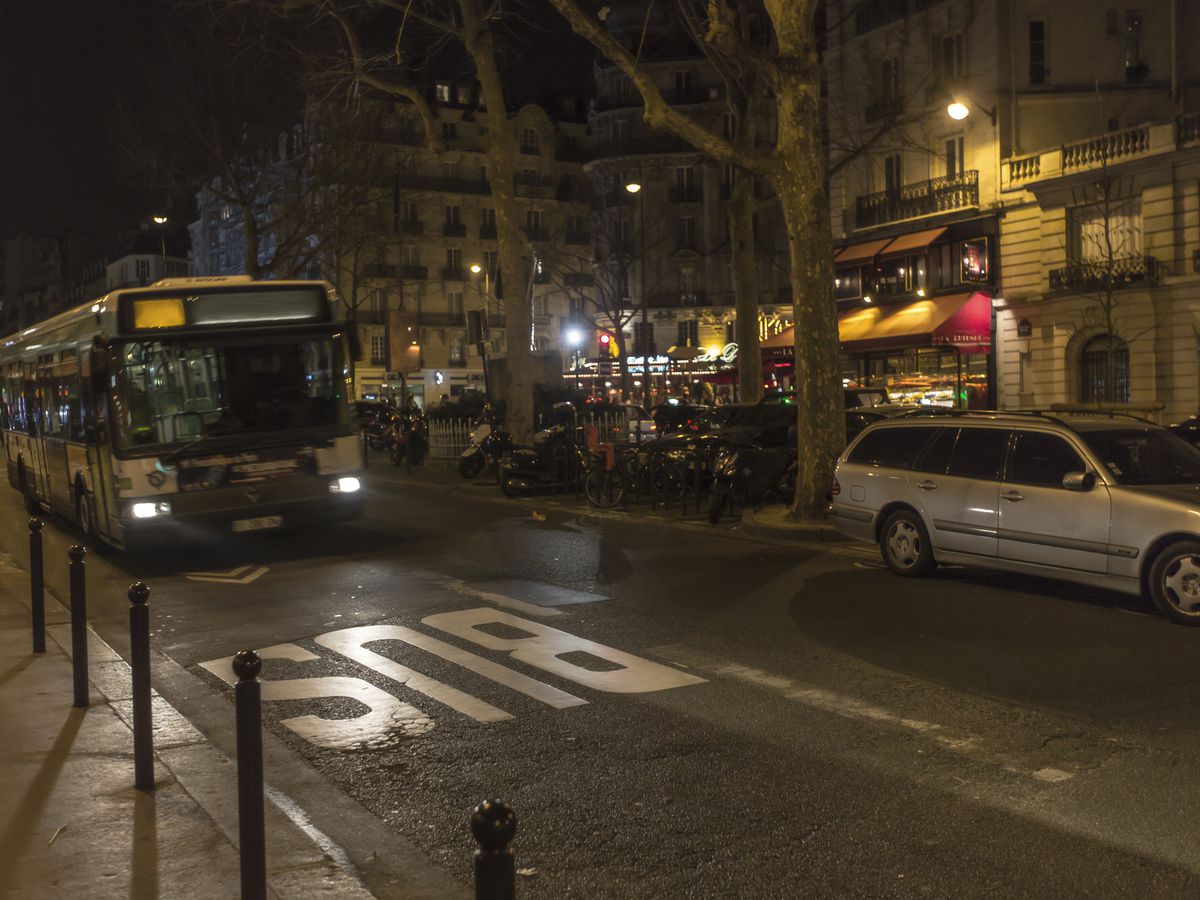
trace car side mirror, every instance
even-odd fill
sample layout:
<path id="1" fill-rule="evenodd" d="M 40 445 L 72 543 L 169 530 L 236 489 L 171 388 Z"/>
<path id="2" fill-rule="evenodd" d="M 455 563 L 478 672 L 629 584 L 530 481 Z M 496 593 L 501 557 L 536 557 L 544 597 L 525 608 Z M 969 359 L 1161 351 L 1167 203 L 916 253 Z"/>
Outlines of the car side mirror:
<path id="1" fill-rule="evenodd" d="M 1085 492 L 1092 490 L 1096 484 L 1096 477 L 1094 473 L 1078 471 L 1067 473 L 1063 478 L 1062 484 L 1065 489 L 1074 491 Z"/>

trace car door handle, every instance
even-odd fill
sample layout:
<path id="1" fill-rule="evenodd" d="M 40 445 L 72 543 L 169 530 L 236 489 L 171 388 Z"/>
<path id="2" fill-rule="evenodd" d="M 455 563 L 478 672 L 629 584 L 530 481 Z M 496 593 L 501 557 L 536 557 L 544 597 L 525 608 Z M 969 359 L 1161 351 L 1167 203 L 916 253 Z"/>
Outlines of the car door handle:
<path id="1" fill-rule="evenodd" d="M 1001 499 L 1012 502 L 1017 502 L 1022 501 L 1025 499 L 1023 495 L 1017 491 L 1013 490 L 1005 492 L 1000 495 Z"/>
<path id="2" fill-rule="evenodd" d="M 916 487 L 922 490 L 933 490 L 937 488 L 937 484 L 929 480 L 923 480 L 916 483 Z"/>

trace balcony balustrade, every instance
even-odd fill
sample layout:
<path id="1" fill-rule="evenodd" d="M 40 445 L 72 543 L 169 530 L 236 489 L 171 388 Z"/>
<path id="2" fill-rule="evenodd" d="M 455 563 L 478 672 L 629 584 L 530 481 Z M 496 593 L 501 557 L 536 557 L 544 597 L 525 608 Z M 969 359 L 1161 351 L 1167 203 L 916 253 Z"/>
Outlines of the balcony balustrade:
<path id="1" fill-rule="evenodd" d="M 978 170 L 968 170 L 959 175 L 942 177 L 916 183 L 901 185 L 896 188 L 856 198 L 855 223 L 858 228 L 872 227 L 892 222 L 951 211 L 978 207 Z"/>
<path id="2" fill-rule="evenodd" d="M 1132 256 L 1112 259 L 1087 260 L 1049 271 L 1050 291 L 1103 291 L 1110 283 L 1114 289 L 1123 289 L 1140 286 L 1151 286 L 1157 283 L 1159 266 L 1157 258 L 1150 256 Z"/>

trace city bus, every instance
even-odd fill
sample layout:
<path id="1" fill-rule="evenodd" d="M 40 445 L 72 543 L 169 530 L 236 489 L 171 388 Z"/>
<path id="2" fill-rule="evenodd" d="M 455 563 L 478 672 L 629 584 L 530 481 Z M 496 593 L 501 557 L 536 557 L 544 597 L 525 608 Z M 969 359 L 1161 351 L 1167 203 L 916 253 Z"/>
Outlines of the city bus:
<path id="1" fill-rule="evenodd" d="M 151 543 L 294 528 L 356 517 L 361 513 L 359 472 L 362 454 L 350 417 L 350 348 L 335 289 L 324 281 L 255 281 L 244 275 L 218 278 L 170 278 L 147 287 L 118 290 L 0 340 L 0 414 L 9 483 L 22 493 L 30 514 L 55 513 L 77 524 L 92 542 L 128 549 Z"/>

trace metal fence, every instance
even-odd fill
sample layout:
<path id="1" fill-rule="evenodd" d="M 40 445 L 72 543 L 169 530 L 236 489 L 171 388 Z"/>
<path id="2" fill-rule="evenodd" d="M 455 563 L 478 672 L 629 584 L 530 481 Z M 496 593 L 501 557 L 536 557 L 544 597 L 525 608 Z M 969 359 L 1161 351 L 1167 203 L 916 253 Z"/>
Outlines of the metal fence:
<path id="1" fill-rule="evenodd" d="M 464 418 L 449 419 L 433 419 L 428 422 L 429 438 L 429 458 L 435 460 L 456 460 L 470 444 L 470 435 L 475 426 L 472 420 Z M 639 434 L 644 438 L 651 435 L 641 434 L 638 421 L 628 419 L 623 411 L 593 414 L 587 413 L 578 416 L 578 426 L 590 425 L 596 427 L 599 441 L 617 444 L 625 444 L 637 441 Z M 536 425 L 539 429 L 549 425 L 548 417 L 538 416 Z"/>

